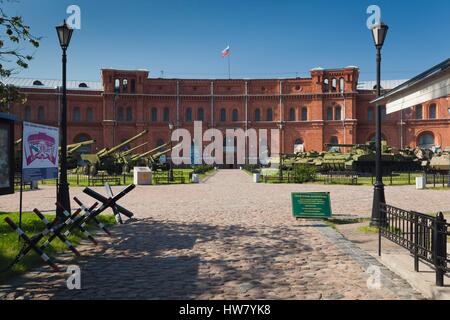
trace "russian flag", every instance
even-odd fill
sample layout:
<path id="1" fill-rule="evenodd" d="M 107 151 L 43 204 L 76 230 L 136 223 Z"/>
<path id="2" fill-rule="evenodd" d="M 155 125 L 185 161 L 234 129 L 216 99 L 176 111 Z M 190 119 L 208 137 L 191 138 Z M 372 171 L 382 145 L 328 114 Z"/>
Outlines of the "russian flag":
<path id="1" fill-rule="evenodd" d="M 228 45 L 222 52 L 222 58 L 230 55 L 230 48 Z"/>

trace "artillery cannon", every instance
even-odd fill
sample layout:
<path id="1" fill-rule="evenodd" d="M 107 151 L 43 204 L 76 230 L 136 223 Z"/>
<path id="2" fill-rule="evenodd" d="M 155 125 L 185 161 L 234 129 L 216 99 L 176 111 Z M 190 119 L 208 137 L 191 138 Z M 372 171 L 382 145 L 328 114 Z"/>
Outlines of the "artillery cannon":
<path id="1" fill-rule="evenodd" d="M 164 154 L 171 151 L 174 148 L 170 149 L 170 148 L 161 152 L 155 153 L 156 152 L 168 146 L 169 144 L 170 143 L 166 143 L 162 145 L 141 154 L 134 155 L 130 160 L 133 166 L 147 166 L 152 169 L 156 168 L 157 159 Z"/>
<path id="2" fill-rule="evenodd" d="M 85 141 L 73 144 L 67 145 L 67 166 L 69 170 L 76 169 L 78 165 L 79 161 L 81 161 L 81 154 L 82 153 L 78 152 L 80 148 L 94 144 L 97 140 L 87 140 L 89 141 Z M 58 149 L 61 151 L 61 148 Z"/>
<path id="3" fill-rule="evenodd" d="M 119 152 L 123 147 L 145 135 L 149 131 L 145 130 L 144 131 L 110 149 L 105 148 L 94 154 L 82 154 L 81 158 L 85 163 L 77 169 L 80 169 L 84 174 L 88 173 L 94 177 L 100 170 L 105 170 L 110 175 L 122 173 L 122 165 L 115 155 L 115 153 Z"/>
<path id="4" fill-rule="evenodd" d="M 144 143 L 139 145 L 126 151 L 120 153 L 116 155 L 117 158 L 117 162 L 121 164 L 122 166 L 122 172 L 125 173 L 129 173 L 132 167 L 132 162 L 131 160 L 134 155 L 132 155 L 133 152 L 139 149 L 148 144 L 148 141 Z"/>

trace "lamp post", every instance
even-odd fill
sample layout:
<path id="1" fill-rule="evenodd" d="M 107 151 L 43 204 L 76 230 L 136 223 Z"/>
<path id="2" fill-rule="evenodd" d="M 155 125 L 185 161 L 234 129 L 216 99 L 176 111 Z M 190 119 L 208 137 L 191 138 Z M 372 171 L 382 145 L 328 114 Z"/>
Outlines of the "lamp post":
<path id="1" fill-rule="evenodd" d="M 169 165 L 169 181 L 173 181 L 174 180 L 173 173 L 173 167 L 172 156 L 170 156 Z M 169 123 L 169 129 L 170 133 L 169 132 L 170 149 L 172 154 L 172 146 L 173 148 L 172 139 L 172 135 L 174 127 L 175 126 L 171 123 Z"/>
<path id="2" fill-rule="evenodd" d="M 67 179 L 67 84 L 66 73 L 67 57 L 66 53 L 72 36 L 73 30 L 67 25 L 65 19 L 63 24 L 56 27 L 57 33 L 62 51 L 62 106 L 60 123 L 61 131 L 61 157 L 60 164 L 61 162 L 59 184 L 57 194 L 57 200 L 66 210 L 70 212 L 70 202 L 69 187 Z M 57 208 L 57 216 L 64 216 L 61 209 Z"/>
<path id="3" fill-rule="evenodd" d="M 283 179 L 283 171 L 282 152 L 282 136 L 283 126 L 284 126 L 283 122 L 281 122 L 278 124 L 279 130 L 279 178 L 281 183 Z"/>
<path id="4" fill-rule="evenodd" d="M 382 179 L 381 150 L 381 141 L 382 137 L 381 124 L 381 107 L 378 103 L 376 106 L 376 156 L 375 161 L 376 181 L 374 185 L 374 191 L 372 211 L 371 222 L 371 226 L 380 226 L 380 204 L 385 202 L 384 185 Z M 375 25 L 372 29 L 372 34 L 376 50 L 377 76 L 377 97 L 381 97 L 381 50 L 385 40 L 388 30 L 388 26 L 383 23 Z"/>

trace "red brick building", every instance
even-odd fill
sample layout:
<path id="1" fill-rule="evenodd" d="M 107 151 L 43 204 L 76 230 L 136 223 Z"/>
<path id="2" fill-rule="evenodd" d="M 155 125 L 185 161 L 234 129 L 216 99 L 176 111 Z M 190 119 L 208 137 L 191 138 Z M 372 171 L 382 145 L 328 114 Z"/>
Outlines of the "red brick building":
<path id="1" fill-rule="evenodd" d="M 284 124 L 284 153 L 293 153 L 294 145 L 303 143 L 306 150 L 323 150 L 325 143 L 333 142 L 344 143 L 364 143 L 374 137 L 374 107 L 369 102 L 375 98 L 373 82 L 359 82 L 359 71 L 356 66 L 339 69 L 325 70 L 320 68 L 312 69 L 309 78 L 267 79 L 249 80 L 243 79 L 221 80 L 171 79 L 149 78 L 149 72 L 144 70 L 120 70 L 106 69 L 101 71 L 102 82 L 69 81 L 68 86 L 68 139 L 69 143 L 95 138 L 96 142 L 91 151 L 113 146 L 146 129 L 149 135 L 134 142 L 133 146 L 148 141 L 148 148 L 154 147 L 169 139 L 169 123 L 192 130 L 194 120 L 203 121 L 205 129 L 212 127 L 220 129 L 231 128 L 276 128 L 281 120 Z M 386 116 L 383 122 L 383 134 L 389 145 L 399 148 L 420 145 L 438 145 L 450 148 L 450 106 L 448 97 L 432 101 L 409 110 Z M 28 97 L 27 104 L 12 106 L 12 112 L 21 119 L 51 125 L 58 125 L 60 99 L 59 82 L 50 80 L 10 78 L 9 82 L 18 86 Z M 399 80 L 382 82 L 383 89 L 390 89 L 399 84 Z"/>

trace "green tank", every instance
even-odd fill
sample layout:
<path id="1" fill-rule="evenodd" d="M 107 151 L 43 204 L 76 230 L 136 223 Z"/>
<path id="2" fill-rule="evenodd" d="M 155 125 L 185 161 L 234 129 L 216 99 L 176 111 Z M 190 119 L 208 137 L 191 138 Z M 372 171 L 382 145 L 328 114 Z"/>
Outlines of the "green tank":
<path id="1" fill-rule="evenodd" d="M 445 173 L 445 174 L 449 173 L 450 169 L 450 147 L 448 148 L 447 148 L 443 151 L 437 151 L 431 158 L 429 164 L 429 169 L 433 171 Z"/>
<path id="2" fill-rule="evenodd" d="M 323 171 L 352 171 L 360 173 L 373 173 L 375 166 L 375 162 L 376 150 L 374 142 L 369 142 L 365 144 L 327 144 L 326 147 L 341 148 L 350 148 L 350 151 L 344 153 L 337 151 L 325 152 L 321 163 L 317 163 L 318 170 Z M 400 151 L 390 147 L 383 140 L 382 145 L 382 164 L 383 174 L 389 174 L 394 171 L 411 171 L 420 170 L 420 163 L 410 151 Z"/>

